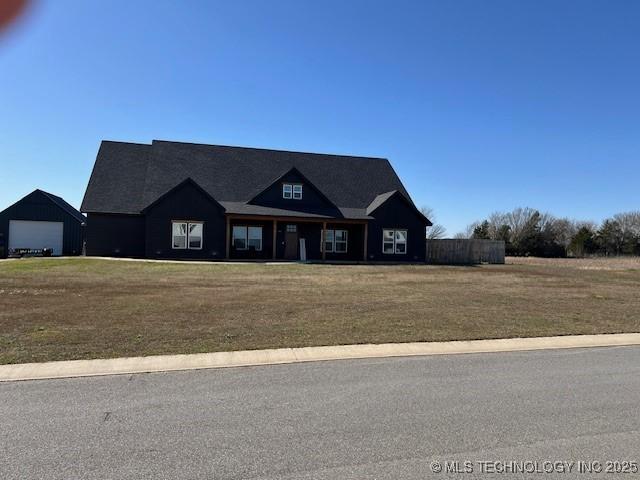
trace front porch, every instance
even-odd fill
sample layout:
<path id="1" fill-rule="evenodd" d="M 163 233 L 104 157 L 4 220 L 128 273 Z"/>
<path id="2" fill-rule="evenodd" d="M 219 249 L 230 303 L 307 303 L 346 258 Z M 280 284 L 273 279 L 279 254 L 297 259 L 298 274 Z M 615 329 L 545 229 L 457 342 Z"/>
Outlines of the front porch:
<path id="1" fill-rule="evenodd" d="M 296 261 L 303 260 L 315 262 L 328 261 L 362 262 L 367 260 L 367 246 L 368 224 L 366 220 L 356 220 L 297 217 L 274 217 L 239 215 L 226 215 L 226 259 L 235 260 L 277 260 Z"/>

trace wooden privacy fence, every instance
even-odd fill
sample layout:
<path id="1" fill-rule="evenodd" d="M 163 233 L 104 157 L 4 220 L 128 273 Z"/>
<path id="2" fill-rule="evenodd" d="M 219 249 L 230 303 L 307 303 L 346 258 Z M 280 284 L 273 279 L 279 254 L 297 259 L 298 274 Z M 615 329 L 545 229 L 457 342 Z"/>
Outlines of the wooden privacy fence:
<path id="1" fill-rule="evenodd" d="M 426 240 L 426 263 L 431 264 L 444 264 L 463 265 L 487 263 L 492 264 L 505 264 L 505 242 L 503 241 L 472 239 L 439 239 L 437 240 Z"/>

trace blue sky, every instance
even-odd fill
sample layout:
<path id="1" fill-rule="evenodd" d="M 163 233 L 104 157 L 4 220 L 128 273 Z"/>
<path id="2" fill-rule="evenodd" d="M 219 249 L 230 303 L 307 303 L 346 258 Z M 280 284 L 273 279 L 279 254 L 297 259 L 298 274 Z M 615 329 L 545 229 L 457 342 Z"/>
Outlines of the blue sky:
<path id="1" fill-rule="evenodd" d="M 640 208 L 640 2 L 630 1 L 356 1 L 120 1 L 98 2 L 58 0 L 36 2 L 18 24 L 0 36 L 0 209 L 37 187 L 62 196 L 79 207 L 101 139 L 143 142 L 159 139 L 389 157 L 417 204 L 432 206 L 451 236 L 494 211 L 529 205 L 558 215 L 598 220 L 617 212 Z"/>

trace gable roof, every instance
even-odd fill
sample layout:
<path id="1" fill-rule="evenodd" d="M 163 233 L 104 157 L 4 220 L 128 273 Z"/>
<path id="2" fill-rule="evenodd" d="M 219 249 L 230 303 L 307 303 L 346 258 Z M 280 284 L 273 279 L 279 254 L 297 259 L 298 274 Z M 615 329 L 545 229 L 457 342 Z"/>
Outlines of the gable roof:
<path id="1" fill-rule="evenodd" d="M 87 188 L 80 208 L 81 212 L 95 212 L 139 214 L 150 202 L 144 203 L 143 195 L 145 187 L 148 158 L 152 145 L 103 141 L 100 146 Z M 163 191 L 158 193 L 157 197 L 181 182 L 177 181 Z M 184 176 L 180 181 L 188 177 Z"/>
<path id="2" fill-rule="evenodd" d="M 85 222 L 86 218 L 83 214 L 72 206 L 62 198 L 53 194 L 37 189 L 36 191 L 40 192 L 47 197 L 54 203 L 73 217 L 80 222 Z"/>
<path id="3" fill-rule="evenodd" d="M 292 167 L 285 172 L 280 175 L 275 179 L 248 201 L 248 203 L 255 201 L 264 193 L 268 190 L 273 187 L 280 182 L 286 177 L 290 175 L 294 175 L 300 179 L 304 183 L 318 194 L 320 198 L 324 200 L 329 205 L 334 208 L 338 208 L 332 201 L 295 167 Z"/>
<path id="4" fill-rule="evenodd" d="M 397 190 L 387 192 L 383 193 L 377 196 L 366 209 L 366 214 L 371 215 L 380 207 L 392 198 L 396 197 L 401 199 L 403 201 L 420 217 L 426 222 L 427 226 L 432 226 L 432 222 L 411 202 L 403 195 Z"/>
<path id="5" fill-rule="evenodd" d="M 83 224 L 86 220 L 86 217 L 67 202 L 60 197 L 40 189 L 36 189 L 23 197 L 2 211 L 0 213 L 3 213 L 23 201 L 32 196 L 39 195 L 45 198 L 71 216 L 79 222 Z"/>
<path id="6" fill-rule="evenodd" d="M 366 219 L 366 209 L 379 194 L 396 190 L 413 206 L 412 200 L 387 159 L 297 152 L 226 146 L 197 144 L 154 140 L 150 145 L 107 141 L 102 141 L 81 208 L 82 212 L 137 214 L 164 194 L 189 177 L 224 207 L 234 206 L 239 210 L 250 208 L 243 206 L 279 178 L 294 168 L 341 211 Z"/>
<path id="7" fill-rule="evenodd" d="M 191 178 L 189 177 L 158 197 L 158 198 L 148 205 L 142 210 L 143 213 L 146 212 L 152 208 L 174 192 L 186 186 L 191 186 L 200 192 L 210 201 L 224 211 L 224 207 L 214 198 Z"/>
<path id="8" fill-rule="evenodd" d="M 375 197 L 373 201 L 367 206 L 366 211 L 367 215 L 369 215 L 375 211 L 379 207 L 387 201 L 391 197 L 396 194 L 397 190 L 393 190 L 388 192 L 383 193 Z"/>

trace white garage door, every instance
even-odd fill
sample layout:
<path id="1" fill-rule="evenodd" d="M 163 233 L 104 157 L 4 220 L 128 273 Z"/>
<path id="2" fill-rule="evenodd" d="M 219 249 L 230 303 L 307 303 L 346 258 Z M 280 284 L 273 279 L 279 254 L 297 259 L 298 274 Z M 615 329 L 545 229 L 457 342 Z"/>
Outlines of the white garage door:
<path id="1" fill-rule="evenodd" d="M 53 248 L 53 255 L 62 255 L 63 237 L 63 222 L 57 222 L 35 221 L 10 220 L 9 227 L 9 249 L 22 248 L 30 248 L 34 249 Z"/>

